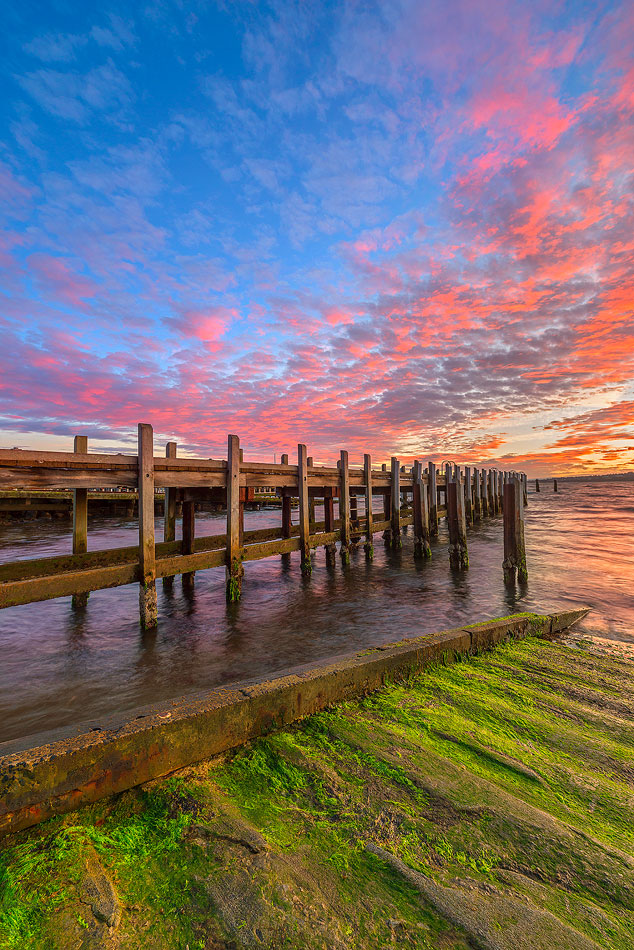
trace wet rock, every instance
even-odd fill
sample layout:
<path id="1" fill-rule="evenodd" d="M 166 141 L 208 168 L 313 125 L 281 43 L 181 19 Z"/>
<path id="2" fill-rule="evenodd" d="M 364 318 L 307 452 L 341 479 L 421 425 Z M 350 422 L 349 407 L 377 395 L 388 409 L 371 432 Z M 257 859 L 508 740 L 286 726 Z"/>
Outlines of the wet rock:
<path id="1" fill-rule="evenodd" d="M 121 915 L 121 909 L 113 883 L 106 874 L 94 851 L 88 854 L 86 861 L 86 872 L 80 886 L 80 900 L 88 906 L 96 920 L 105 924 L 111 929 L 116 929 L 120 923 Z"/>

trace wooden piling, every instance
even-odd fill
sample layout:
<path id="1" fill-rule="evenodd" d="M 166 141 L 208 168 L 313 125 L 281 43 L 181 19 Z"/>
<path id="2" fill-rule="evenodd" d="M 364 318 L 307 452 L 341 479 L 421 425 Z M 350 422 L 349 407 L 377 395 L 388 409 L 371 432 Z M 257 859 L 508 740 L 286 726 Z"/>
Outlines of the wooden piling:
<path id="1" fill-rule="evenodd" d="M 339 466 L 340 472 L 339 501 L 339 510 L 341 526 L 341 534 L 340 555 L 343 563 L 348 565 L 349 561 L 350 537 L 350 492 L 349 477 L 348 452 L 341 449 Z"/>
<path id="2" fill-rule="evenodd" d="M 303 575 L 310 576 L 312 569 L 311 563 L 309 539 L 310 535 L 310 518 L 308 488 L 307 447 L 303 444 L 298 444 L 297 454 L 298 460 L 298 478 L 299 512 L 300 550 L 301 560 L 301 571 Z"/>
<path id="3" fill-rule="evenodd" d="M 402 547 L 401 526 L 400 497 L 400 469 L 398 457 L 391 457 L 391 521 L 392 543 L 393 549 L 397 550 Z"/>
<path id="4" fill-rule="evenodd" d="M 523 501 L 524 507 L 527 507 L 529 503 L 528 500 L 528 492 L 527 477 L 526 473 L 522 473 L 520 477 L 521 477 L 523 496 Z"/>
<path id="5" fill-rule="evenodd" d="M 383 520 L 391 523 L 392 511 L 391 501 L 392 501 L 391 491 L 389 489 L 383 492 Z M 390 526 L 383 531 L 382 538 L 387 544 L 391 544 L 392 533 Z M 381 470 L 385 473 L 387 472 L 387 464 L 382 462 Z"/>
<path id="6" fill-rule="evenodd" d="M 465 516 L 467 525 L 471 525 L 473 522 L 472 499 L 472 482 L 471 469 L 468 465 L 464 470 L 464 483 L 465 505 Z"/>
<path id="7" fill-rule="evenodd" d="M 472 505 L 472 516 L 474 521 L 481 519 L 481 505 L 480 482 L 480 474 L 478 468 L 473 468 L 473 481 L 472 496 L 473 500 Z"/>
<path id="8" fill-rule="evenodd" d="M 446 476 L 447 518 L 449 534 L 449 557 L 451 568 L 467 569 L 469 565 L 466 531 L 464 496 L 459 467 L 450 477 L 451 468 L 448 468 Z"/>
<path id="9" fill-rule="evenodd" d="M 351 546 L 355 547 L 359 544 L 361 537 L 359 533 L 358 514 L 358 500 L 356 494 L 351 494 L 350 499 L 350 513 L 351 535 Z"/>
<path id="10" fill-rule="evenodd" d="M 435 538 L 438 534 L 438 502 L 437 491 L 436 464 L 429 460 L 428 465 L 428 495 L 429 513 L 430 535 Z"/>
<path id="11" fill-rule="evenodd" d="M 151 629 L 157 625 L 157 608 L 154 518 L 154 477 L 153 432 L 152 426 L 148 424 L 138 424 L 138 473 L 139 547 L 139 571 L 140 589 L 139 594 L 140 622 L 143 629 Z"/>
<path id="12" fill-rule="evenodd" d="M 540 487 L 539 479 L 536 478 L 535 481 L 535 491 L 536 493 L 540 493 L 541 490 Z"/>
<path id="13" fill-rule="evenodd" d="M 195 502 L 191 499 L 187 499 L 183 501 L 182 512 L 182 554 L 194 554 L 195 527 Z M 185 572 L 182 576 L 182 583 L 186 586 L 192 584 L 195 576 L 194 572 Z"/>
<path id="14" fill-rule="evenodd" d="M 324 529 L 326 533 L 333 533 L 335 530 L 334 505 L 334 489 L 331 487 L 324 487 L 324 518 L 325 520 Z M 328 567 L 334 567 L 336 560 L 336 546 L 333 542 L 325 545 L 326 563 Z"/>
<path id="15" fill-rule="evenodd" d="M 163 542 L 173 542 L 176 538 L 176 489 L 167 487 L 164 490 L 164 523 Z M 171 441 L 166 444 L 165 454 L 166 458 L 177 458 L 177 442 Z M 173 588 L 173 575 L 164 576 L 162 580 L 164 590 L 170 592 Z"/>
<path id="16" fill-rule="evenodd" d="M 524 534 L 523 490 L 520 478 L 515 476 L 505 484 L 504 513 L 504 554 L 503 569 L 505 583 L 514 584 L 516 576 L 520 582 L 526 581 L 528 576 L 527 571 Z"/>
<path id="17" fill-rule="evenodd" d="M 226 497 L 227 519 L 226 542 L 226 596 L 229 603 L 240 601 L 243 575 L 242 552 L 240 541 L 240 455 L 239 438 L 235 435 L 229 435 L 226 475 Z"/>
<path id="18" fill-rule="evenodd" d="M 558 488 L 557 479 L 553 479 L 553 490 L 556 494 L 558 492 Z"/>
<path id="19" fill-rule="evenodd" d="M 429 509 L 427 494 L 427 487 L 424 481 L 423 474 L 422 462 L 415 460 L 413 471 L 413 506 L 414 528 L 414 558 L 430 558 L 432 554 L 430 544 Z"/>
<path id="20" fill-rule="evenodd" d="M 480 490 L 481 506 L 482 517 L 486 517 L 491 514 L 488 499 L 488 473 L 486 469 L 481 469 L 480 487 L 479 485 Z"/>
<path id="21" fill-rule="evenodd" d="M 87 550 L 87 509 L 88 493 L 86 487 L 73 490 L 73 525 L 72 554 L 85 554 Z M 74 454 L 88 454 L 88 440 L 86 436 L 74 436 Z M 74 594 L 71 599 L 72 607 L 76 609 L 86 608 L 89 593 Z"/>
<path id="22" fill-rule="evenodd" d="M 489 512 L 491 516 L 497 514 L 497 510 L 495 498 L 495 472 L 492 468 L 488 473 L 488 500 Z"/>
<path id="23" fill-rule="evenodd" d="M 364 458 L 365 505 L 366 507 L 366 538 L 364 546 L 365 553 L 368 560 L 373 560 L 373 522 L 372 499 L 372 477 L 371 456 L 365 453 Z"/>

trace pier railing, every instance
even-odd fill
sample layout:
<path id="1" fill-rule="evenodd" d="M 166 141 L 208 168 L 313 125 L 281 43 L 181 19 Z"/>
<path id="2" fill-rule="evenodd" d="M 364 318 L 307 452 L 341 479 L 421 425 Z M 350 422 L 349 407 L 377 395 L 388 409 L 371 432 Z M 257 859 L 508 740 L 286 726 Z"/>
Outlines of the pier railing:
<path id="1" fill-rule="evenodd" d="M 297 464 L 289 464 L 287 455 L 278 463 L 245 461 L 237 435 L 228 436 L 227 460 L 178 458 L 176 442 L 168 442 L 163 456 L 155 457 L 152 426 L 139 424 L 137 456 L 89 454 L 86 437 L 75 437 L 75 452 L 39 452 L 0 449 L 0 489 L 39 490 L 73 490 L 72 554 L 0 564 L 0 608 L 71 595 L 75 606 L 82 606 L 90 591 L 134 583 L 140 584 L 140 617 L 144 628 L 157 624 L 156 580 L 182 574 L 185 581 L 196 571 L 225 566 L 227 600 L 240 599 L 244 562 L 299 551 L 302 573 L 311 574 L 311 549 L 324 545 L 328 562 L 333 564 L 338 552 L 344 564 L 348 562 L 350 547 L 363 541 L 366 557 L 373 558 L 373 535 L 382 532 L 385 542 L 399 549 L 404 527 L 414 525 L 414 557 L 431 557 L 430 539 L 438 534 L 438 519 L 446 516 L 449 533 L 449 556 L 453 568 L 468 568 L 466 527 L 481 518 L 505 512 L 505 577 L 509 582 L 525 576 L 523 513 L 527 487 L 525 474 L 447 464 L 443 473 L 430 461 L 417 460 L 409 470 L 396 458 L 376 469 L 367 453 L 362 468 L 349 467 L 347 451 L 341 451 L 337 467 L 314 465 L 304 444 L 298 445 Z M 131 488 L 138 490 L 138 545 L 88 552 L 88 489 Z M 268 488 L 282 498 L 281 525 L 244 532 L 244 506 L 255 499 L 255 489 Z M 195 505 L 202 501 L 226 506 L 227 524 L 225 535 L 195 537 Z M 156 543 L 154 501 L 156 488 L 164 489 L 164 540 Z M 182 504 L 182 541 L 175 538 L 177 502 Z M 315 521 L 315 499 L 323 500 L 324 521 Z M 298 500 L 298 524 L 292 524 L 292 504 Z M 373 497 L 382 497 L 382 512 L 373 511 Z M 366 502 L 362 516 L 358 512 L 358 496 Z M 335 500 L 339 510 L 335 519 Z"/>

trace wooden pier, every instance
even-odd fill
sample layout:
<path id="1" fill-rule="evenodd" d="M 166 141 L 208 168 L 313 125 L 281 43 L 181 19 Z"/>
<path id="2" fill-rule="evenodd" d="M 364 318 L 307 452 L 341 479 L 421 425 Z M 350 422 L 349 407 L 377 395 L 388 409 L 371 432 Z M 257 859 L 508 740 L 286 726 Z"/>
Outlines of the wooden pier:
<path id="1" fill-rule="evenodd" d="M 300 551 L 302 574 L 311 575 L 311 550 L 324 545 L 329 565 L 335 561 L 337 542 L 342 563 L 348 564 L 350 548 L 364 540 L 365 557 L 373 557 L 373 536 L 378 533 L 395 549 L 401 548 L 403 529 L 413 524 L 415 558 L 431 556 L 430 540 L 438 534 L 438 519 L 447 516 L 450 562 L 454 569 L 468 568 L 467 527 L 480 519 L 505 512 L 504 572 L 507 582 L 514 583 L 516 569 L 522 581 L 526 576 L 522 510 L 527 501 L 525 474 L 459 467 L 449 462 L 442 473 L 432 461 L 417 460 L 409 470 L 395 457 L 375 469 L 367 453 L 362 468 L 350 467 L 347 452 L 342 450 L 336 467 L 315 465 L 304 444 L 298 445 L 297 464 L 290 464 L 285 454 L 279 464 L 245 461 L 237 435 L 228 436 L 227 460 L 178 458 L 176 442 L 167 443 L 164 456 L 155 457 L 152 426 L 139 424 L 137 456 L 90 454 L 85 437 L 76 437 L 74 452 L 38 452 L 0 449 L 0 491 L 44 492 L 73 491 L 72 554 L 0 564 L 0 608 L 71 595 L 75 606 L 83 606 L 90 591 L 134 583 L 139 583 L 141 625 L 149 628 L 157 623 L 156 580 L 210 568 L 225 567 L 227 600 L 240 600 L 245 562 Z M 135 491 L 138 495 L 139 541 L 135 546 L 89 552 L 87 510 L 93 489 Z M 256 490 L 274 493 L 281 501 L 281 526 L 244 531 L 244 509 L 255 501 Z M 194 508 L 202 503 L 226 507 L 226 534 L 196 538 Z M 158 489 L 164 494 L 164 540 L 157 543 L 155 536 L 155 501 Z M 183 540 L 175 540 L 177 511 L 182 506 Z M 315 500 L 324 500 L 324 522 L 315 522 Z M 381 515 L 371 509 L 375 495 L 382 499 Z M 291 506 L 298 505 L 299 524 L 292 524 Z M 364 515 L 358 513 L 358 498 L 364 500 Z M 335 518 L 334 501 L 338 501 L 339 517 Z"/>

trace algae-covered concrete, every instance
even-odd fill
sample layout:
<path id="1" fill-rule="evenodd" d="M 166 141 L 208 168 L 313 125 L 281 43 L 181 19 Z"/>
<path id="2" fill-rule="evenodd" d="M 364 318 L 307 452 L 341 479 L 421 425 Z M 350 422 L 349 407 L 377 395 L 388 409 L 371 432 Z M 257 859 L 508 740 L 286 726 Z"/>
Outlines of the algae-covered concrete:
<path id="1" fill-rule="evenodd" d="M 168 703 L 142 708 L 106 721 L 85 723 L 49 734 L 0 744 L 0 835 L 18 831 L 49 818 L 199 762 L 342 701 L 359 697 L 437 662 L 488 648 L 510 637 L 519 638 L 528 634 L 549 635 L 571 625 L 587 613 L 589 608 L 580 608 L 560 614 L 548 615 L 525 613 L 405 640 L 289 670 L 277 676 L 215 689 Z"/>
<path id="2" fill-rule="evenodd" d="M 634 669 L 628 661 L 591 655 L 556 643 L 528 638 L 449 666 L 438 666 L 406 682 L 319 714 L 231 753 L 8 838 L 1 843 L 0 946 L 8 948 L 270 948 L 494 948 L 568 950 L 601 947 L 630 949 L 634 944 Z"/>

